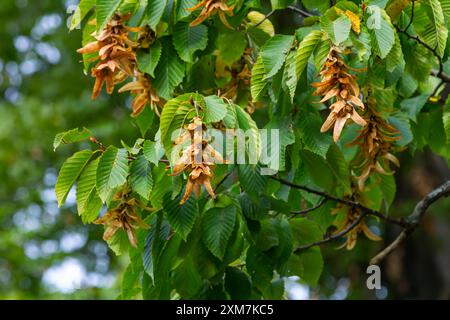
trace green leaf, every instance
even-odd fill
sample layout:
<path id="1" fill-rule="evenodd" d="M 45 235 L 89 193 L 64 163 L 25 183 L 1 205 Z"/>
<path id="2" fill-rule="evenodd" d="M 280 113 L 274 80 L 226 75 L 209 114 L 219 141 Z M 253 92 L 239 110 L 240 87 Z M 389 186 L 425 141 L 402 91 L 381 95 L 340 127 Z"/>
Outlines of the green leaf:
<path id="1" fill-rule="evenodd" d="M 146 140 L 143 145 L 143 153 L 146 159 L 156 165 L 158 165 L 160 160 L 164 154 L 164 150 L 159 140 L 155 142 L 148 140 Z"/>
<path id="2" fill-rule="evenodd" d="M 117 10 L 122 2 L 124 0 L 96 0 L 96 25 L 97 31 L 103 29 L 107 23 Z"/>
<path id="3" fill-rule="evenodd" d="M 123 229 L 118 229 L 110 239 L 106 241 L 110 249 L 118 256 L 122 255 L 123 253 L 127 252 L 130 246 L 129 244 L 129 240 L 127 234 Z"/>
<path id="4" fill-rule="evenodd" d="M 267 182 L 267 177 L 261 175 L 261 168 L 259 164 L 257 165 L 246 164 L 244 165 L 238 165 L 239 181 L 242 188 L 251 196 L 257 198 L 265 189 Z"/>
<path id="5" fill-rule="evenodd" d="M 326 32 L 334 44 L 338 45 L 343 42 L 347 40 L 349 36 L 351 28 L 351 22 L 348 17 L 344 15 L 340 16 L 335 20 L 331 20 L 327 14 L 321 17 L 320 25 L 322 29 Z"/>
<path id="6" fill-rule="evenodd" d="M 247 300 L 251 298 L 251 282 L 248 276 L 242 271 L 238 268 L 234 267 L 227 267 L 225 271 L 225 276 L 224 285 L 226 290 L 230 296 L 231 300 Z"/>
<path id="7" fill-rule="evenodd" d="M 131 164 L 130 169 L 130 177 L 132 189 L 145 199 L 149 200 L 153 185 L 152 170 L 151 164 L 143 155 L 139 155 Z"/>
<path id="8" fill-rule="evenodd" d="M 82 21 L 93 7 L 96 3 L 96 0 L 81 0 L 75 11 L 72 16 L 71 22 L 69 30 L 71 31 L 79 27 Z"/>
<path id="9" fill-rule="evenodd" d="M 450 108 L 447 101 L 443 114 L 443 124 L 446 135 L 446 141 L 447 145 L 450 145 Z"/>
<path id="10" fill-rule="evenodd" d="M 78 142 L 89 139 L 91 135 L 91 131 L 85 128 L 83 128 L 80 130 L 77 128 L 71 130 L 59 133 L 55 136 L 54 142 L 53 145 L 55 151 L 60 145 L 67 144 Z"/>
<path id="11" fill-rule="evenodd" d="M 270 285 L 271 281 L 273 278 L 273 270 L 274 268 L 273 261 L 265 254 L 256 249 L 257 248 L 251 245 L 247 251 L 246 258 L 246 268 L 252 279 L 252 283 L 261 291 L 265 291 Z"/>
<path id="12" fill-rule="evenodd" d="M 260 156 L 261 152 L 261 139 L 259 130 L 256 123 L 248 113 L 243 109 L 239 106 L 235 106 L 236 116 L 238 127 L 243 130 L 249 139 L 246 144 L 246 149 L 249 154 L 250 162 L 251 164 L 255 164 L 258 160 Z"/>
<path id="13" fill-rule="evenodd" d="M 427 0 L 425 1 L 431 8 L 432 16 L 432 20 L 430 25 L 425 30 L 424 38 L 427 43 L 431 46 L 436 48 L 437 54 L 441 57 L 443 57 L 445 50 L 447 42 L 448 32 L 445 22 L 444 13 L 439 0 Z"/>
<path id="14" fill-rule="evenodd" d="M 328 150 L 330 146 L 333 142 L 331 136 L 320 133 L 320 129 L 322 125 L 322 120 L 320 116 L 317 112 L 306 111 L 301 113 L 299 118 L 297 127 L 298 131 L 306 149 L 324 158 L 325 158 Z"/>
<path id="15" fill-rule="evenodd" d="M 336 144 L 332 144 L 329 149 L 327 153 L 327 160 L 330 168 L 332 172 L 336 178 L 339 183 L 345 188 L 346 192 L 351 193 L 350 178 L 349 166 L 344 157 L 343 153 Z"/>
<path id="16" fill-rule="evenodd" d="M 293 275 L 299 276 L 301 280 L 305 282 L 312 287 L 316 287 L 317 285 L 323 270 L 324 264 L 323 258 L 319 248 L 317 247 L 308 249 L 298 254 L 292 255 L 289 261 L 288 266 L 288 274 Z"/>
<path id="17" fill-rule="evenodd" d="M 67 196 L 69 192 L 73 185 L 79 177 L 91 158 L 94 153 L 90 150 L 84 150 L 76 153 L 66 160 L 62 166 L 60 171 L 56 182 L 55 189 L 56 197 L 58 202 L 58 206 L 61 207 L 65 202 Z"/>
<path id="18" fill-rule="evenodd" d="M 168 156 L 169 156 L 172 149 L 172 134 L 175 130 L 180 129 L 183 125 L 188 124 L 195 115 L 196 114 L 194 106 L 190 102 L 191 97 L 200 106 L 204 104 L 203 98 L 201 95 L 194 93 L 186 93 L 170 100 L 166 103 L 161 114 L 160 121 L 161 140 Z"/>
<path id="19" fill-rule="evenodd" d="M 227 105 L 223 100 L 223 99 L 215 95 L 211 95 L 204 98 L 206 107 L 205 109 L 203 121 L 206 123 L 212 123 L 221 121 L 227 114 Z"/>
<path id="20" fill-rule="evenodd" d="M 233 230 L 236 218 L 236 208 L 233 204 L 224 208 L 213 208 L 204 213 L 202 224 L 202 237 L 205 244 L 212 254 L 221 259 L 223 258 L 228 241 Z"/>
<path id="21" fill-rule="evenodd" d="M 297 66 L 296 61 L 296 57 L 297 55 L 295 51 L 291 51 L 288 55 L 285 62 L 285 66 L 283 72 L 283 77 L 282 81 L 286 86 L 291 98 L 291 102 L 293 102 L 293 98 L 294 98 L 298 80 L 296 73 Z"/>
<path id="22" fill-rule="evenodd" d="M 155 216 L 152 221 L 150 230 L 145 241 L 143 255 L 143 266 L 146 273 L 151 277 L 152 281 L 154 280 L 154 270 L 158 260 L 160 254 L 164 246 L 168 240 L 170 235 L 171 229 L 169 224 L 166 220 L 160 221 L 158 217 Z"/>
<path id="23" fill-rule="evenodd" d="M 260 54 L 262 57 L 265 73 L 264 80 L 273 76 L 280 70 L 284 63 L 286 57 L 293 43 L 294 37 L 286 35 L 276 35 L 268 40 L 265 44 L 261 49 Z"/>
<path id="24" fill-rule="evenodd" d="M 385 11 L 376 6 L 369 6 L 367 11 L 369 15 L 366 21 L 367 26 L 371 37 L 371 42 L 375 52 L 383 59 L 388 55 L 395 43 L 395 32 L 389 17 Z"/>
<path id="25" fill-rule="evenodd" d="M 97 218 L 102 207 L 102 202 L 98 194 L 96 187 L 96 174 L 99 160 L 95 159 L 88 164 L 85 169 L 82 173 L 79 180 L 77 184 L 76 195 L 77 210 L 82 219 L 83 223 L 91 223 Z"/>
<path id="26" fill-rule="evenodd" d="M 323 259 L 319 247 L 313 247 L 291 256 L 288 266 L 289 272 L 290 274 L 299 276 L 304 281 L 311 286 L 315 287 L 317 284 L 323 269 Z M 291 219 L 290 222 L 291 227 L 294 238 L 294 248 L 310 244 L 317 241 L 322 240 L 323 236 L 321 229 L 316 222 L 303 218 L 298 219 Z"/>
<path id="27" fill-rule="evenodd" d="M 197 202 L 193 196 L 192 196 L 182 205 L 179 204 L 182 197 L 182 194 L 172 200 L 169 193 L 164 197 L 163 208 L 167 215 L 167 219 L 175 231 L 185 240 L 186 240 L 191 231 L 199 212 Z"/>
<path id="28" fill-rule="evenodd" d="M 247 41 L 243 32 L 227 30 L 220 33 L 217 40 L 217 44 L 220 56 L 223 61 L 226 65 L 231 66 L 235 62 L 241 58 L 247 45 Z"/>
<path id="29" fill-rule="evenodd" d="M 295 0 L 271 0 L 272 10 L 281 9 L 286 8 L 287 6 L 295 4 Z"/>
<path id="30" fill-rule="evenodd" d="M 97 180 L 96 184 L 99 195 L 103 202 L 105 202 L 115 188 L 119 187 L 126 183 L 129 170 L 128 163 L 127 153 L 125 149 L 118 149 L 113 146 L 109 146 L 100 158 L 97 170 Z"/>
<path id="31" fill-rule="evenodd" d="M 182 299 L 186 299 L 191 298 L 196 296 L 203 287 L 203 281 L 201 276 L 198 270 L 198 266 L 195 265 L 192 257 L 188 257 L 174 270 L 173 281 L 173 285 L 177 292 L 181 295 Z"/>
<path id="32" fill-rule="evenodd" d="M 266 87 L 268 83 L 265 79 L 265 71 L 262 56 L 258 56 L 258 57 L 254 65 L 253 64 L 251 79 L 251 91 L 252 101 L 255 102 L 259 101 L 262 93 Z"/>
<path id="33" fill-rule="evenodd" d="M 429 96 L 428 94 L 423 94 L 418 96 L 404 100 L 400 103 L 401 109 L 409 115 L 409 118 L 415 122 L 417 122 L 417 117 L 421 110 L 428 100 Z"/>
<path id="34" fill-rule="evenodd" d="M 208 28 L 204 25 L 199 25 L 192 27 L 189 26 L 189 23 L 185 22 L 180 22 L 174 27 L 173 38 L 174 46 L 177 51 L 180 58 L 186 62 L 193 62 L 194 53 L 199 50 L 203 50 L 207 47 L 208 39 Z"/>
<path id="35" fill-rule="evenodd" d="M 153 82 L 154 87 L 158 94 L 160 96 L 167 100 L 171 98 L 174 90 L 176 86 L 180 84 L 184 77 L 185 67 L 183 63 L 178 56 L 171 43 L 169 39 L 166 37 L 161 39 L 162 45 L 162 52 L 160 60 L 156 68 L 155 73 L 155 78 Z"/>
<path id="36" fill-rule="evenodd" d="M 265 18 L 264 14 L 257 11 L 250 11 L 247 16 L 248 21 L 247 28 L 247 32 L 250 37 L 256 44 L 256 45 L 260 47 L 264 45 L 266 41 L 272 37 L 275 33 L 274 28 L 270 20 Z"/>
<path id="37" fill-rule="evenodd" d="M 401 136 L 399 140 L 395 142 L 395 144 L 401 147 L 405 146 L 410 143 L 413 139 L 413 135 L 412 134 L 409 119 L 403 114 L 398 113 L 388 118 L 388 122 L 393 125 L 396 129 L 400 131 Z"/>
<path id="38" fill-rule="evenodd" d="M 302 75 L 308 64 L 308 61 L 312 54 L 320 43 L 324 32 L 318 30 L 314 30 L 304 38 L 299 45 L 297 50 L 295 59 L 296 67 L 296 78 L 299 79 Z M 292 93 L 290 89 L 291 97 L 292 101 L 295 94 L 295 87 Z"/>
<path id="39" fill-rule="evenodd" d="M 197 4 L 197 0 L 177 0 L 176 2 L 175 15 L 175 22 L 177 22 L 191 14 L 191 11 L 186 10 L 193 7 Z"/>
<path id="40" fill-rule="evenodd" d="M 160 21 L 163 15 L 167 5 L 167 0 L 148 0 L 147 10 L 146 14 L 147 18 L 147 21 L 146 21 L 151 28 L 152 30 L 156 30 L 156 27 Z"/>
<path id="41" fill-rule="evenodd" d="M 143 49 L 138 51 L 137 54 L 137 62 L 139 70 L 148 74 L 154 78 L 155 74 L 154 73 L 160 59 L 162 51 L 162 47 L 160 41 L 156 40 L 147 50 Z"/>
<path id="42" fill-rule="evenodd" d="M 393 175 L 388 175 L 380 174 L 378 176 L 380 180 L 379 186 L 383 195 L 385 206 L 387 211 L 393 202 L 395 198 L 396 192 L 396 184 L 395 179 Z"/>

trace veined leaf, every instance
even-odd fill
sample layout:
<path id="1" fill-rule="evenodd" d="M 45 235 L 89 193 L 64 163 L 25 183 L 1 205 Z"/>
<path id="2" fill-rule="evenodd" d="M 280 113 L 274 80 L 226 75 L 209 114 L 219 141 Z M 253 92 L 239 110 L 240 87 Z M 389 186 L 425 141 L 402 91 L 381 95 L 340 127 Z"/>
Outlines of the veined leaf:
<path id="1" fill-rule="evenodd" d="M 296 76 L 298 80 L 306 68 L 309 59 L 312 54 L 318 45 L 321 41 L 323 35 L 322 31 L 314 30 L 305 37 L 299 45 L 296 54 Z M 294 94 L 291 95 L 292 100 L 295 93 L 295 87 L 294 89 Z"/>
<path id="2" fill-rule="evenodd" d="M 149 26 L 150 26 L 152 30 L 155 30 L 163 15 L 167 5 L 167 0 L 148 0 L 147 11 L 146 15 L 147 17 L 147 22 Z"/>
<path id="3" fill-rule="evenodd" d="M 265 45 L 261 49 L 260 54 L 262 57 L 265 73 L 264 79 L 270 78 L 276 74 L 280 70 L 284 63 L 286 57 L 293 43 L 294 37 L 286 35 L 276 35 L 268 40 Z"/>
<path id="4" fill-rule="evenodd" d="M 102 202 L 98 194 L 96 187 L 96 174 L 99 160 L 95 159 L 88 164 L 85 169 L 82 173 L 77 184 L 76 195 L 77 209 L 78 213 L 81 217 L 84 223 L 91 223 L 97 218 L 100 211 L 102 207 Z"/>
<path id="5" fill-rule="evenodd" d="M 206 123 L 212 123 L 220 121 L 226 116 L 227 112 L 227 105 L 223 100 L 223 99 L 217 96 L 213 95 L 204 98 L 206 107 L 205 108 L 204 116 L 203 121 Z"/>
<path id="6" fill-rule="evenodd" d="M 184 65 L 178 56 L 171 43 L 169 39 L 166 37 L 161 39 L 162 47 L 162 52 L 160 60 L 156 68 L 155 73 L 155 78 L 153 82 L 154 87 L 159 95 L 160 96 L 167 100 L 171 98 L 173 91 L 176 86 L 180 84 L 184 77 L 185 70 Z"/>
<path id="7" fill-rule="evenodd" d="M 126 183 L 129 170 L 126 150 L 122 149 L 118 149 L 113 146 L 109 146 L 100 158 L 97 170 L 97 179 L 96 184 L 99 195 L 103 202 L 105 202 L 115 188 L 119 187 Z"/>
<path id="8" fill-rule="evenodd" d="M 380 9 L 378 6 L 372 5 L 367 8 L 369 16 L 366 21 L 367 26 L 371 37 L 371 42 L 374 49 L 377 54 L 383 59 L 388 55 L 395 43 L 394 29 L 391 22 L 389 17 L 384 10 Z"/>
<path id="9" fill-rule="evenodd" d="M 102 30 L 107 23 L 117 10 L 122 2 L 124 0 L 96 0 L 96 21 L 97 31 Z"/>
<path id="10" fill-rule="evenodd" d="M 130 177 L 132 189 L 145 199 L 149 200 L 153 185 L 152 170 L 151 164 L 143 155 L 139 155 L 131 164 L 130 169 Z"/>
<path id="11" fill-rule="evenodd" d="M 96 0 L 81 0 L 72 16 L 70 28 L 69 30 L 71 31 L 79 27 L 81 23 L 86 16 L 96 3 Z"/>
<path id="12" fill-rule="evenodd" d="M 236 218 L 236 208 L 233 204 L 224 208 L 213 208 L 204 213 L 203 218 L 202 231 L 203 241 L 212 254 L 221 259 L 223 258 L 228 241 L 233 230 Z"/>
<path id="13" fill-rule="evenodd" d="M 163 210 L 166 212 L 168 221 L 175 231 L 185 240 L 186 240 L 191 231 L 199 212 L 198 205 L 196 199 L 192 195 L 182 206 L 179 203 L 182 197 L 182 193 L 174 199 L 170 199 L 170 193 L 167 193 L 164 199 L 163 206 Z"/>
<path id="14" fill-rule="evenodd" d="M 160 41 L 156 40 L 147 50 L 139 50 L 137 53 L 137 63 L 140 71 L 144 72 L 148 74 L 154 78 L 155 76 L 154 72 L 157 66 L 161 56 L 162 48 Z"/>
<path id="15" fill-rule="evenodd" d="M 261 175 L 261 169 L 260 165 L 255 165 L 245 164 L 238 166 L 239 177 L 239 181 L 241 186 L 244 191 L 254 199 L 257 199 L 261 193 L 265 190 L 267 182 L 267 177 Z"/>
<path id="16" fill-rule="evenodd" d="M 146 140 L 143 145 L 143 153 L 146 159 L 156 165 L 158 165 L 159 161 L 162 157 L 164 154 L 164 150 L 159 140 L 155 142 L 148 140 Z"/>
<path id="17" fill-rule="evenodd" d="M 199 50 L 203 50 L 206 48 L 208 41 L 208 28 L 204 25 L 199 25 L 192 27 L 189 26 L 189 23 L 185 22 L 180 22 L 174 27 L 173 38 L 173 42 L 176 49 L 180 58 L 186 62 L 192 62 L 193 60 L 194 53 Z"/>
<path id="18" fill-rule="evenodd" d="M 254 65 L 253 64 L 251 79 L 251 91 L 252 99 L 254 102 L 259 101 L 260 96 L 267 85 L 267 81 L 263 79 L 265 79 L 265 71 L 262 56 L 258 56 L 258 57 Z"/>
<path id="19" fill-rule="evenodd" d="M 237 123 L 239 128 L 242 129 L 249 138 L 246 144 L 246 149 L 249 154 L 250 159 L 250 163 L 256 163 L 260 157 L 261 151 L 261 141 L 259 129 L 256 123 L 248 113 L 239 106 L 236 105 L 235 107 Z"/>
<path id="20" fill-rule="evenodd" d="M 81 141 L 86 140 L 91 136 L 91 131 L 85 128 L 82 128 L 82 131 L 76 128 L 65 132 L 58 133 L 55 137 L 53 145 L 55 151 L 60 145 L 66 144 L 73 143 Z"/>
<path id="21" fill-rule="evenodd" d="M 59 173 L 56 183 L 55 187 L 55 191 L 59 207 L 63 205 L 69 192 L 73 185 L 79 177 L 91 158 L 93 153 L 91 150 L 84 150 L 76 153 L 65 161 Z"/>
<path id="22" fill-rule="evenodd" d="M 338 45 L 348 39 L 352 25 L 350 20 L 347 16 L 343 15 L 332 21 L 327 15 L 323 15 L 321 19 L 321 27 L 328 35 L 334 44 Z"/>
<path id="23" fill-rule="evenodd" d="M 282 79 L 283 84 L 285 84 L 291 98 L 291 102 L 292 102 L 295 95 L 296 88 L 297 86 L 298 80 L 296 72 L 297 67 L 296 60 L 297 53 L 295 51 L 291 51 L 288 55 L 285 62 L 285 65 L 283 73 L 283 81 Z"/>
<path id="24" fill-rule="evenodd" d="M 219 33 L 217 40 L 217 45 L 219 52 L 220 57 L 226 65 L 231 66 L 235 62 L 241 58 L 247 45 L 247 41 L 243 32 L 237 31 L 226 30 Z"/>
<path id="25" fill-rule="evenodd" d="M 161 114 L 160 122 L 161 140 L 168 156 L 172 149 L 173 140 L 172 142 L 172 133 L 176 130 L 182 128 L 182 126 L 189 123 L 196 114 L 195 108 L 190 101 L 191 96 L 200 108 L 205 104 L 201 95 L 194 93 L 186 93 L 170 100 L 166 103 Z"/>
<path id="26" fill-rule="evenodd" d="M 443 57 L 445 49 L 447 43 L 448 31 L 445 22 L 444 13 L 439 0 L 427 0 L 425 1 L 431 8 L 432 16 L 432 20 L 430 25 L 425 30 L 424 39 L 427 43 L 433 47 L 436 47 L 436 51 L 439 56 Z"/>

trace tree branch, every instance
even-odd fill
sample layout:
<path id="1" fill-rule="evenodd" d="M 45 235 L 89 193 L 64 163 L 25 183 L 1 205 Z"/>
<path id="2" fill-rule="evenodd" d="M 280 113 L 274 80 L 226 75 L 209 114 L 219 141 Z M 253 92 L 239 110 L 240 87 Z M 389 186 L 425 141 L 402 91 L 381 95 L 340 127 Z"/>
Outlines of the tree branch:
<path id="1" fill-rule="evenodd" d="M 287 7 L 288 9 L 293 11 L 303 16 L 304 17 L 310 17 L 314 16 L 314 15 L 306 11 L 291 5 Z"/>
<path id="2" fill-rule="evenodd" d="M 415 230 L 420 223 L 423 216 L 426 212 L 429 206 L 435 202 L 442 197 L 446 197 L 450 195 L 450 179 L 443 184 L 431 192 L 426 196 L 419 202 L 418 202 L 413 211 L 406 221 L 410 225 L 406 229 L 402 231 L 399 235 L 392 243 L 371 259 L 370 264 L 378 264 L 387 256 L 399 247 Z"/>
<path id="3" fill-rule="evenodd" d="M 290 213 L 294 215 L 306 215 L 306 214 L 315 210 L 321 207 L 328 199 L 326 198 L 322 198 L 319 203 L 315 206 L 313 206 L 313 207 L 298 211 L 291 211 Z"/>
<path id="4" fill-rule="evenodd" d="M 304 250 L 309 249 L 309 248 L 323 244 L 339 239 L 344 236 L 356 227 L 366 215 L 366 213 L 363 213 L 356 219 L 346 228 L 340 232 L 336 234 L 329 236 L 322 240 L 306 245 L 297 248 L 294 252 L 294 254 L 297 254 Z"/>
<path id="5" fill-rule="evenodd" d="M 345 199 L 339 198 L 322 191 L 312 189 L 306 186 L 298 185 L 277 177 L 275 176 L 270 176 L 270 178 L 290 187 L 298 189 L 314 194 L 321 196 L 329 200 L 335 201 L 339 203 L 353 207 L 359 209 L 364 213 L 370 215 L 375 216 L 389 223 L 395 224 L 405 228 L 409 227 L 409 223 L 403 220 L 399 220 L 387 217 L 383 214 L 377 211 L 364 206 L 360 203 Z"/>

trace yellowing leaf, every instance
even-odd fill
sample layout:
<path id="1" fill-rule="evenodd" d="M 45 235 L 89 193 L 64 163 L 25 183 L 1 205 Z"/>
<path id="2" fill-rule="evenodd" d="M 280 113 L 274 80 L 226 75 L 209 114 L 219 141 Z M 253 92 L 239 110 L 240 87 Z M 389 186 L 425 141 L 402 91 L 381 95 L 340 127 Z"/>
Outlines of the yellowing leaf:
<path id="1" fill-rule="evenodd" d="M 351 22 L 351 27 L 354 32 L 358 34 L 360 33 L 361 29 L 360 24 L 361 26 L 361 22 L 360 19 L 357 14 L 349 10 L 344 11 L 336 7 L 335 10 L 337 14 L 343 14 L 348 17 Z"/>

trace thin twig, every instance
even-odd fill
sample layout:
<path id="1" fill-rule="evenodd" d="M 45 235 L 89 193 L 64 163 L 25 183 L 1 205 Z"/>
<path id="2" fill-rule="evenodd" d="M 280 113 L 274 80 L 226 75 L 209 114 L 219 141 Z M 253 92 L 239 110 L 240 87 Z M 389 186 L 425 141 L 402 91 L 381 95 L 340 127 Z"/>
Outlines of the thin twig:
<path id="1" fill-rule="evenodd" d="M 271 16 L 274 14 L 275 10 L 272 11 L 265 15 L 265 17 L 263 19 L 253 26 L 254 27 L 258 27 L 260 25 Z"/>
<path id="2" fill-rule="evenodd" d="M 310 193 L 318 195 L 333 201 L 359 209 L 363 212 L 370 215 L 375 216 L 389 223 L 395 224 L 405 228 L 409 227 L 409 224 L 405 221 L 401 219 L 401 220 L 390 218 L 381 213 L 377 211 L 364 206 L 360 203 L 345 199 L 339 198 L 322 191 L 312 189 L 306 186 L 298 185 L 277 177 L 275 176 L 270 176 L 271 179 L 278 181 L 283 184 L 287 185 L 293 188 L 299 189 Z"/>
<path id="3" fill-rule="evenodd" d="M 404 32 L 408 32 L 407 31 L 412 24 L 413 23 L 414 15 L 415 4 L 415 0 L 412 0 L 412 11 L 410 20 L 407 26 L 405 27 Z"/>
<path id="4" fill-rule="evenodd" d="M 354 229 L 362 220 L 365 216 L 367 214 L 363 213 L 348 226 L 343 230 L 340 232 L 333 235 L 329 236 L 322 240 L 311 243 L 297 248 L 294 252 L 296 254 L 300 253 L 302 251 L 310 248 L 316 246 L 330 242 L 341 238 Z"/>
<path id="5" fill-rule="evenodd" d="M 306 11 L 301 9 L 294 6 L 291 6 L 291 5 L 287 7 L 288 9 L 300 14 L 301 15 L 305 17 L 310 17 L 314 16 L 314 15 Z"/>
<path id="6" fill-rule="evenodd" d="M 325 198 L 322 198 L 318 204 L 314 206 L 313 207 L 298 211 L 291 211 L 290 214 L 297 215 L 306 215 L 306 214 L 315 210 L 321 207 L 328 199 L 324 197 Z"/>
<path id="7" fill-rule="evenodd" d="M 413 211 L 406 221 L 408 222 L 409 226 L 399 234 L 399 236 L 389 245 L 379 253 L 371 259 L 370 264 L 378 264 L 387 256 L 399 247 L 415 230 L 420 223 L 422 218 L 426 212 L 429 206 L 435 202 L 442 197 L 446 197 L 450 195 L 450 179 L 443 184 L 431 192 L 420 201 L 418 202 Z"/>

